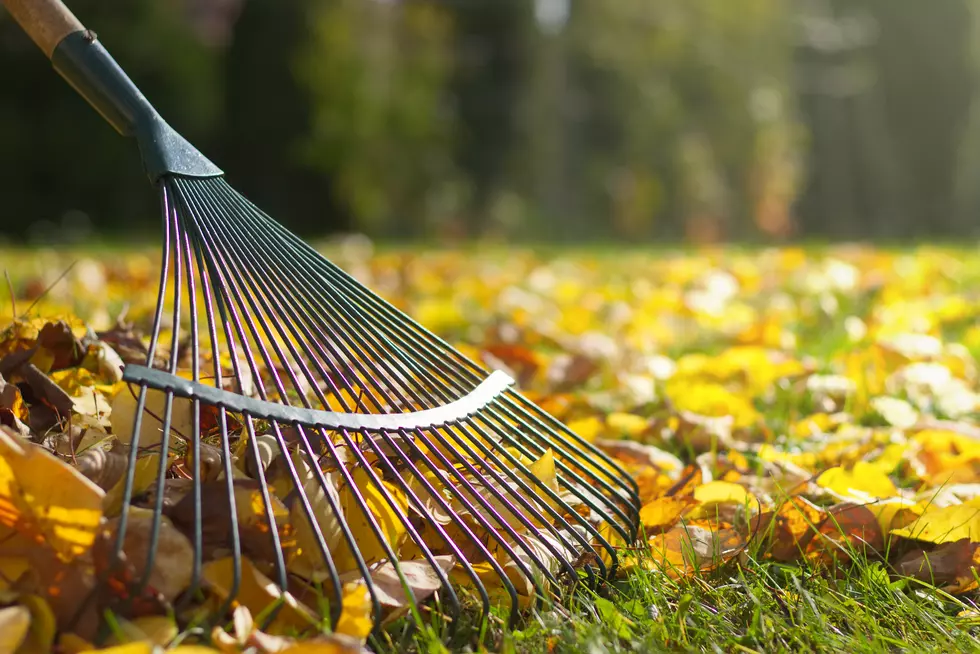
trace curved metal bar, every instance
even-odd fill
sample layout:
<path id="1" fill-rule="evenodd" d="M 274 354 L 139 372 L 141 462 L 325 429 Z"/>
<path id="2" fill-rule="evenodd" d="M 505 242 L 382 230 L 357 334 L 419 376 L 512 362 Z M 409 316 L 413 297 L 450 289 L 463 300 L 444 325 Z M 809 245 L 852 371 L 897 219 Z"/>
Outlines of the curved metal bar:
<path id="1" fill-rule="evenodd" d="M 414 412 L 383 414 L 344 413 L 311 409 L 255 399 L 182 378 L 163 371 L 138 365 L 126 365 L 122 380 L 163 391 L 171 391 L 178 396 L 197 399 L 235 411 L 287 423 L 294 423 L 336 429 L 373 430 L 426 429 L 446 424 L 477 413 L 513 384 L 514 380 L 503 371 L 495 371 L 464 397 L 443 406 Z"/>

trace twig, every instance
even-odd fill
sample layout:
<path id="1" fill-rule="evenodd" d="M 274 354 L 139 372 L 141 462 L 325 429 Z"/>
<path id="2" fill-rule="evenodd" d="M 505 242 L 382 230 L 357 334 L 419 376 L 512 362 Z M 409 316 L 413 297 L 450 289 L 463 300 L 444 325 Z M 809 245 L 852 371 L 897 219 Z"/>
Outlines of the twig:
<path id="1" fill-rule="evenodd" d="M 43 291 L 32 303 L 23 314 L 24 315 L 28 314 L 35 307 L 37 303 L 47 295 L 52 289 L 56 285 L 68 274 L 77 263 L 79 261 L 75 260 L 49 285 Z"/>
<path id="2" fill-rule="evenodd" d="M 12 307 L 12 316 L 15 320 L 17 315 L 16 305 L 16 301 L 13 287 L 9 272 L 6 268 L 4 273 L 6 280 L 11 303 Z"/>

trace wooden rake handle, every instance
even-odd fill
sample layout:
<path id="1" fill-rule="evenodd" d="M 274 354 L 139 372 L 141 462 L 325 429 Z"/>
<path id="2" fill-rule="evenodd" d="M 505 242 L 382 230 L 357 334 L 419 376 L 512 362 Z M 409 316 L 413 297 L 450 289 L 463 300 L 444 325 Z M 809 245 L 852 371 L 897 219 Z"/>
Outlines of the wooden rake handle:
<path id="1" fill-rule="evenodd" d="M 69 34 L 86 29 L 67 7 L 59 0 L 2 0 L 3 5 L 21 27 L 50 60 L 57 45 Z"/>

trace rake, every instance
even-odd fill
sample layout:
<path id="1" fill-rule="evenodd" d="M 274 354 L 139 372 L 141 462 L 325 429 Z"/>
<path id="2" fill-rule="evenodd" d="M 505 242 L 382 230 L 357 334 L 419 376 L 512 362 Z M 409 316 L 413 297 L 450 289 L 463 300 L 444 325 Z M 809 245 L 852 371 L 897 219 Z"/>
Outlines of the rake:
<path id="1" fill-rule="evenodd" d="M 151 582 L 162 533 L 178 528 L 193 547 L 192 564 L 175 604 L 179 613 L 209 593 L 218 595 L 217 618 L 225 616 L 256 573 L 267 577 L 277 592 L 266 622 L 294 597 L 315 598 L 320 620 L 336 626 L 349 582 L 366 585 L 375 633 L 397 606 L 419 618 L 421 606 L 432 607 L 455 629 L 464 606 L 478 607 L 483 625 L 496 605 L 507 609 L 511 627 L 525 608 L 562 600 L 569 586 L 596 585 L 616 571 L 617 547 L 635 541 L 639 503 L 635 482 L 615 461 L 520 394 L 504 371 L 488 372 L 371 291 L 257 208 L 225 181 L 222 171 L 167 125 L 92 33 L 59 0 L 3 0 L 3 4 L 69 83 L 121 134 L 136 139 L 146 173 L 160 195 L 164 234 L 159 289 L 145 365 L 127 364 L 122 374 L 130 389 L 119 394 L 134 405 L 132 427 L 116 438 L 128 444 L 121 509 L 108 548 L 111 562 L 126 561 L 127 532 L 135 528 L 131 507 L 148 508 L 147 551 L 116 593 L 130 604 L 155 590 Z M 149 484 L 142 482 L 148 451 L 159 455 Z M 225 565 L 227 581 L 217 593 L 211 569 Z"/>

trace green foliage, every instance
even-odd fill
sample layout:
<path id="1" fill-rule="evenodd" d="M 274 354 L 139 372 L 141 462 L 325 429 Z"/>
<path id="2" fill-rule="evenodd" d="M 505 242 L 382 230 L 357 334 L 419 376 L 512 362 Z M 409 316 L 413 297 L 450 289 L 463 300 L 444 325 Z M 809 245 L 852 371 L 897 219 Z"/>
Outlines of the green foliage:
<path id="1" fill-rule="evenodd" d="M 443 89 L 452 67 L 447 52 L 452 19 L 441 3 L 418 0 L 403 2 L 365 2 L 358 0 L 320 0 L 313 3 L 310 14 L 313 36 L 297 55 L 296 74 L 310 88 L 313 110 L 311 131 L 301 154 L 332 180 L 359 227 L 403 235 L 415 233 L 428 217 L 435 195 L 441 191 L 451 171 L 450 145 L 451 117 L 443 106 Z"/>

